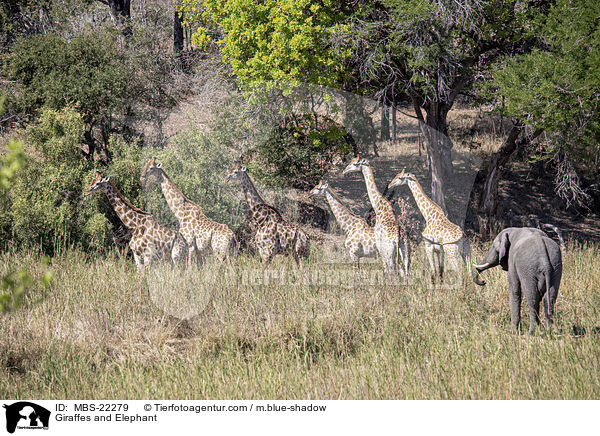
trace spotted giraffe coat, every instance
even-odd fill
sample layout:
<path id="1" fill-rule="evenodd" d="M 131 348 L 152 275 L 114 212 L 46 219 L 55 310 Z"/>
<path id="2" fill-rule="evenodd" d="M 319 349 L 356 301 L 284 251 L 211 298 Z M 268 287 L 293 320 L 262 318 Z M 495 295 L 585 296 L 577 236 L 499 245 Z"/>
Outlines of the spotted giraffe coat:
<path id="1" fill-rule="evenodd" d="M 132 205 L 110 181 L 108 177 L 103 178 L 101 172 L 96 173 L 85 196 L 102 189 L 106 194 L 111 205 L 125 226 L 131 231 L 132 235 L 129 245 L 134 255 L 137 267 L 148 266 L 158 259 L 170 257 L 173 262 L 179 263 L 183 261 L 187 248 L 185 240 L 181 234 L 160 224 L 153 215 Z"/>

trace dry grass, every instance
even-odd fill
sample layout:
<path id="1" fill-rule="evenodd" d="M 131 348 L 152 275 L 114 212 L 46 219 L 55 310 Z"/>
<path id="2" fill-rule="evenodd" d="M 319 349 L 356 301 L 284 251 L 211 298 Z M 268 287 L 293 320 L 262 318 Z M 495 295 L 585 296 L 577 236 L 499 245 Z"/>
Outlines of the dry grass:
<path id="1" fill-rule="evenodd" d="M 0 396 L 6 398 L 90 399 L 145 398 L 253 399 L 276 398 L 378 399 L 511 398 L 600 398 L 600 338 L 597 333 L 600 305 L 600 249 L 596 246 L 572 247 L 565 260 L 565 271 L 556 310 L 557 322 L 551 334 L 538 330 L 535 336 L 510 334 L 506 277 L 499 269 L 487 272 L 485 289 L 466 282 L 454 290 L 430 288 L 419 276 L 423 268 L 421 254 L 415 255 L 415 278 L 410 286 L 359 285 L 345 286 L 307 285 L 290 259 L 280 258 L 269 271 L 287 279 L 276 279 L 267 284 L 244 281 L 249 274 L 263 271 L 257 260 L 242 256 L 223 268 L 209 261 L 200 272 L 201 277 L 220 277 L 218 285 L 210 287 L 213 296 L 202 313 L 188 321 L 177 320 L 155 304 L 156 287 L 148 287 L 144 275 L 136 273 L 132 260 L 113 254 L 105 258 L 88 256 L 78 251 L 68 251 L 54 258 L 55 282 L 45 295 L 30 294 L 28 303 L 18 311 L 0 318 L 2 333 L 0 341 Z M 329 280 L 345 268 L 337 263 L 321 264 L 322 259 L 332 257 L 319 250 L 302 272 L 319 271 Z M 3 254 L 0 271 L 20 264 L 37 265 L 38 256 L 31 254 Z M 199 288 L 175 284 L 183 302 L 200 301 Z M 377 265 L 365 265 L 365 273 L 379 271 Z M 198 293 L 190 301 L 189 291 Z"/>

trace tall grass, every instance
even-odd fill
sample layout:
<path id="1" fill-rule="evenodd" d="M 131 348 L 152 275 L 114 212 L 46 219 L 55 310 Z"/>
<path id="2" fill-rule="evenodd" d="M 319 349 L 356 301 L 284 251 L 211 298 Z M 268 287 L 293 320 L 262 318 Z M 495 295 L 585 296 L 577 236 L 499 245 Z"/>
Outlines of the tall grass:
<path id="1" fill-rule="evenodd" d="M 21 310 L 0 317 L 0 398 L 89 399 L 146 398 L 215 399 L 316 398 L 337 399 L 600 399 L 600 338 L 595 328 L 600 325 L 600 255 L 598 246 L 573 247 L 566 255 L 563 280 L 556 308 L 556 322 L 551 334 L 538 329 L 535 335 L 511 334 L 506 277 L 498 268 L 485 273 L 488 285 L 482 289 L 467 281 L 454 290 L 433 288 L 419 276 L 424 264 L 422 253 L 414 255 L 415 280 L 408 286 L 387 286 L 350 283 L 346 286 L 308 285 L 302 281 L 273 281 L 265 285 L 241 280 L 245 272 L 263 271 L 257 259 L 242 256 L 224 267 L 208 261 L 197 274 L 223 278 L 211 288 L 211 299 L 200 314 L 183 322 L 156 305 L 144 274 L 136 272 L 132 261 L 115 252 L 107 257 L 90 257 L 79 251 L 67 250 L 54 259 L 55 281 L 45 296 L 33 291 Z M 8 254 L 0 256 L 0 270 L 38 262 L 36 253 Z M 348 266 L 321 262 L 325 255 L 319 251 L 304 267 L 304 271 L 321 270 L 331 277 Z M 290 259 L 280 258 L 270 268 L 281 275 L 299 271 Z M 189 287 L 178 284 L 175 289 L 189 300 Z M 364 271 L 378 271 L 378 264 L 365 264 Z"/>

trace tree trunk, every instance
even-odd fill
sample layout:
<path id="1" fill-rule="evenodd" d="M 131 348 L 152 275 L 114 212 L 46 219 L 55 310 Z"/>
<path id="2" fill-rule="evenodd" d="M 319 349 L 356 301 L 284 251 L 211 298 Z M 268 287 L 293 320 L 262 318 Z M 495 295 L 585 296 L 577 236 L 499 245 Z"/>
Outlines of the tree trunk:
<path id="1" fill-rule="evenodd" d="M 425 107 L 427 118 L 424 117 L 421 107 L 421 101 L 417 98 L 413 98 L 413 104 L 416 115 L 419 122 L 420 131 L 424 136 L 432 179 L 431 182 L 431 197 L 434 202 L 440 206 L 445 213 L 447 213 L 445 201 L 445 183 L 453 174 L 451 154 L 452 143 L 447 136 L 447 114 L 449 110 L 449 106 L 442 103 L 430 103 Z"/>
<path id="2" fill-rule="evenodd" d="M 129 41 L 132 34 L 131 23 L 131 10 L 130 6 L 131 0 L 108 0 L 111 15 L 116 24 L 117 27 L 121 29 L 121 33 L 123 41 L 125 44 Z"/>
<path id="3" fill-rule="evenodd" d="M 392 114 L 392 140 L 395 144 L 397 140 L 397 114 L 396 105 L 394 104 L 393 103 L 391 108 Z"/>
<path id="4" fill-rule="evenodd" d="M 382 141 L 386 141 L 390 140 L 390 107 L 384 102 L 382 102 L 381 107 L 381 134 L 380 136 Z"/>
<path id="5" fill-rule="evenodd" d="M 176 6 L 174 11 L 173 42 L 173 48 L 175 53 L 180 53 L 184 48 L 184 40 L 183 17 L 183 12 L 179 12 Z"/>
<path id="6" fill-rule="evenodd" d="M 538 129 L 531 135 L 519 139 L 519 135 L 523 132 L 524 128 L 518 121 L 514 120 L 513 126 L 504 142 L 499 149 L 493 156 L 487 170 L 487 174 L 484 182 L 482 194 L 479 201 L 479 211 L 484 215 L 485 225 L 481 226 L 487 231 L 489 227 L 489 222 L 496 214 L 499 202 L 498 189 L 501 178 L 507 164 L 511 157 L 521 148 L 528 145 L 544 131 L 542 129 Z"/>

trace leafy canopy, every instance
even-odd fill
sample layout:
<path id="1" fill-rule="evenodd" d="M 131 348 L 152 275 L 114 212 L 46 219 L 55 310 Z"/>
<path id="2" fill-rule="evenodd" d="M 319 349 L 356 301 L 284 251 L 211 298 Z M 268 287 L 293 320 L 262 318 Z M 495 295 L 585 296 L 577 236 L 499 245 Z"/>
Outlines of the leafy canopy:
<path id="1" fill-rule="evenodd" d="M 493 75 L 493 84 L 504 98 L 504 109 L 507 114 L 519 118 L 525 123 L 548 132 L 553 155 L 562 151 L 578 151 L 587 154 L 597 148 L 600 138 L 600 20 L 600 3 L 593 0 L 559 0 L 542 23 L 542 47 L 523 55 L 503 60 Z"/>
<path id="2" fill-rule="evenodd" d="M 9 78 L 17 81 L 22 89 L 16 102 L 17 108 L 28 113 L 37 113 L 43 106 L 58 110 L 71 105 L 75 105 L 88 124 L 109 119 L 112 113 L 121 108 L 128 93 L 130 75 L 121 55 L 116 51 L 111 41 L 89 36 L 78 36 L 69 41 L 55 35 L 49 34 L 22 38 L 17 41 L 10 55 L 6 72 Z"/>
<path id="3" fill-rule="evenodd" d="M 241 84 L 249 85 L 258 82 L 272 81 L 293 83 L 306 82 L 322 85 L 332 85 L 338 82 L 341 73 L 340 64 L 327 42 L 343 16 L 341 2 L 330 0 L 319 1 L 309 0 L 269 0 L 258 2 L 251 0 L 233 0 L 225 2 L 218 0 L 184 0 L 181 7 L 189 24 L 201 23 L 193 35 L 194 45 L 205 46 L 211 39 L 211 33 L 218 44 L 224 62 L 230 65 L 234 74 Z"/>

